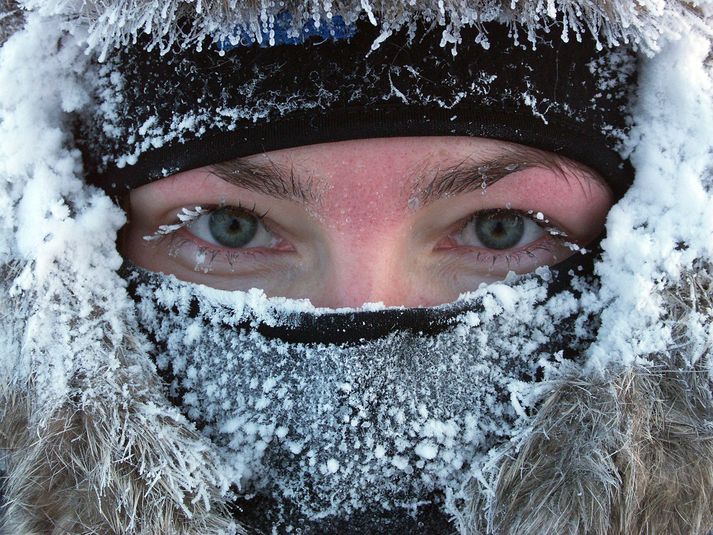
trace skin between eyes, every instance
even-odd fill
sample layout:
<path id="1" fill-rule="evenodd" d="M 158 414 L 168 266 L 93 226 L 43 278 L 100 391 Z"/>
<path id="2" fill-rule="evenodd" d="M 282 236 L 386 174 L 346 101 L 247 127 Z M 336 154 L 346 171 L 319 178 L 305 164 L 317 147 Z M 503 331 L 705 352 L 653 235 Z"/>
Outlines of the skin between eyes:
<path id="1" fill-rule="evenodd" d="M 388 305 L 427 306 L 448 302 L 483 283 L 503 278 L 508 271 L 530 271 L 539 265 L 557 263 L 570 253 L 565 247 L 548 243 L 549 251 L 538 250 L 504 262 L 508 252 L 439 247 L 455 229 L 475 211 L 496 208 L 541 212 L 576 243 L 585 244 L 599 235 L 612 199 L 608 188 L 598 179 L 584 175 L 578 167 L 563 165 L 564 175 L 539 166 L 515 172 L 483 190 L 443 198 L 421 207 L 413 200 L 416 184 L 441 168 L 466 160 L 486 160 L 512 144 L 476 138 L 396 138 L 349 141 L 281 150 L 248 158 L 252 162 L 292 169 L 297 177 L 312 182 L 320 201 L 309 208 L 295 201 L 277 199 L 229 184 L 204 168 L 188 171 L 135 190 L 131 196 L 131 222 L 125 234 L 124 253 L 137 264 L 156 271 L 175 274 L 179 278 L 225 289 L 263 288 L 267 294 L 309 299 L 316 305 L 332 307 L 359 306 L 368 302 L 382 302 Z M 142 237 L 154 233 L 158 225 L 172 223 L 181 207 L 208 206 L 239 205 L 267 214 L 266 223 L 288 246 L 278 250 L 236 251 L 229 262 L 183 228 L 180 238 L 149 244 Z M 212 257 L 209 272 L 195 260 L 207 252 Z"/>

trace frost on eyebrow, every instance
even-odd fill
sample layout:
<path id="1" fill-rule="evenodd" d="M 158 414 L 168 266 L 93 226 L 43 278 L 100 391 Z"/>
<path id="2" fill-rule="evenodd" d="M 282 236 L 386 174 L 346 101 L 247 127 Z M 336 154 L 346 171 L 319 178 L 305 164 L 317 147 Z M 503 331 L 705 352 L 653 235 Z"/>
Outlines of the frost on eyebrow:
<path id="1" fill-rule="evenodd" d="M 609 187 L 603 179 L 593 171 L 578 163 L 553 154 L 527 147 L 508 147 L 506 151 L 490 159 L 474 159 L 469 157 L 455 165 L 444 168 L 437 167 L 431 170 L 426 170 L 416 177 L 408 202 L 409 209 L 421 207 L 437 200 L 465 193 L 469 193 L 480 189 L 484 190 L 510 174 L 529 168 L 542 168 L 553 172 L 555 176 L 571 184 L 574 179 L 586 194 L 587 188 L 596 183 Z"/>

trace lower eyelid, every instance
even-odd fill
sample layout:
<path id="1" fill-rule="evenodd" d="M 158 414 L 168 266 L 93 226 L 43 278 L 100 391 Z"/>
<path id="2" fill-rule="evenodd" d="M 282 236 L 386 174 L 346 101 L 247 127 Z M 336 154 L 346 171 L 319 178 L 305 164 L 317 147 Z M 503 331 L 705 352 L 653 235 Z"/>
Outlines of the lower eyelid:
<path id="1" fill-rule="evenodd" d="M 466 246 L 459 246 L 458 249 L 461 249 L 464 253 L 473 252 L 480 252 L 487 253 L 493 256 L 504 256 L 508 254 L 515 254 L 519 252 L 524 252 L 531 248 L 549 243 L 556 245 L 563 241 L 559 238 L 549 234 L 545 234 L 535 240 L 515 248 L 495 250 L 486 247 Z"/>
<path id="2" fill-rule="evenodd" d="M 532 243 L 517 249 L 509 249 L 498 251 L 483 248 L 471 247 L 460 247 L 444 252 L 455 261 L 467 263 L 464 269 L 470 269 L 477 272 L 487 271 L 489 273 L 497 273 L 503 276 L 513 268 L 521 267 L 523 272 L 531 271 L 540 266 L 556 264 L 576 253 L 565 248 L 563 240 L 546 235 Z M 527 265 L 524 261 L 530 259 L 533 265 Z"/>
<path id="3" fill-rule="evenodd" d="M 271 271 L 275 269 L 289 269 L 293 262 L 288 261 L 289 257 L 286 253 L 270 251 L 264 248 L 232 249 L 219 248 L 195 238 L 182 229 L 175 234 L 163 237 L 160 241 L 155 243 L 162 249 L 158 254 L 164 254 L 178 268 L 193 272 L 211 273 L 217 276 L 222 275 L 228 275 L 238 277 L 254 277 L 267 270 Z"/>
<path id="4" fill-rule="evenodd" d="M 184 245 L 191 244 L 204 250 L 209 250 L 214 251 L 218 254 L 235 255 L 254 255 L 258 253 L 264 254 L 270 249 L 263 247 L 227 248 L 217 244 L 210 243 L 191 232 L 189 228 L 185 227 L 176 232 L 176 238 L 180 238 Z"/>

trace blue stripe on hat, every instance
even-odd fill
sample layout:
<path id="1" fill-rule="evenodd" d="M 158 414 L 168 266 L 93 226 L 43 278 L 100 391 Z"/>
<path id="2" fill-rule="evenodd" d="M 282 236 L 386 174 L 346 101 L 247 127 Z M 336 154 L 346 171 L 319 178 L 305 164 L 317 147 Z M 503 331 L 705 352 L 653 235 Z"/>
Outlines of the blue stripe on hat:
<path id="1" fill-rule="evenodd" d="M 356 33 L 356 26 L 347 24 L 342 17 L 338 15 L 326 20 L 322 19 L 317 24 L 312 18 L 305 22 L 300 33 L 295 36 L 291 13 L 284 11 L 276 15 L 272 29 L 262 29 L 261 42 L 257 40 L 256 36 L 242 28 L 236 28 L 236 33 L 232 39 L 226 38 L 218 43 L 219 51 L 226 52 L 236 48 L 255 46 L 266 47 L 280 45 L 297 45 L 302 44 L 311 39 L 337 41 L 351 38 Z"/>

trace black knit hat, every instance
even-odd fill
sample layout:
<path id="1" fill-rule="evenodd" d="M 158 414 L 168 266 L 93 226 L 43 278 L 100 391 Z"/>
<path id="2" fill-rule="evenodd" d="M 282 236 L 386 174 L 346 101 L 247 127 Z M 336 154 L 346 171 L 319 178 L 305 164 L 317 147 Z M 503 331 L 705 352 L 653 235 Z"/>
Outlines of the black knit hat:
<path id="1" fill-rule="evenodd" d="M 421 30 L 412 37 L 405 30 L 384 40 L 374 52 L 370 47 L 379 36 L 375 28 L 362 20 L 350 37 L 339 39 L 309 39 L 299 45 L 238 46 L 219 54 L 214 44 L 205 44 L 205 50 L 186 50 L 164 55 L 137 46 L 121 51 L 99 69 L 97 97 L 100 105 L 82 121 L 79 138 L 91 182 L 117 193 L 181 171 L 262 152 L 331 141 L 400 136 L 455 135 L 478 136 L 514 142 L 561 154 L 590 166 L 608 180 L 616 194 L 626 190 L 629 171 L 615 150 L 626 127 L 629 91 L 634 81 L 633 55 L 622 50 L 598 51 L 593 41 L 564 43 L 558 35 L 541 37 L 537 47 L 518 44 L 505 25 L 494 24 L 487 27 L 490 45 L 487 49 L 465 32 L 456 57 L 441 45 L 441 32 Z"/>

